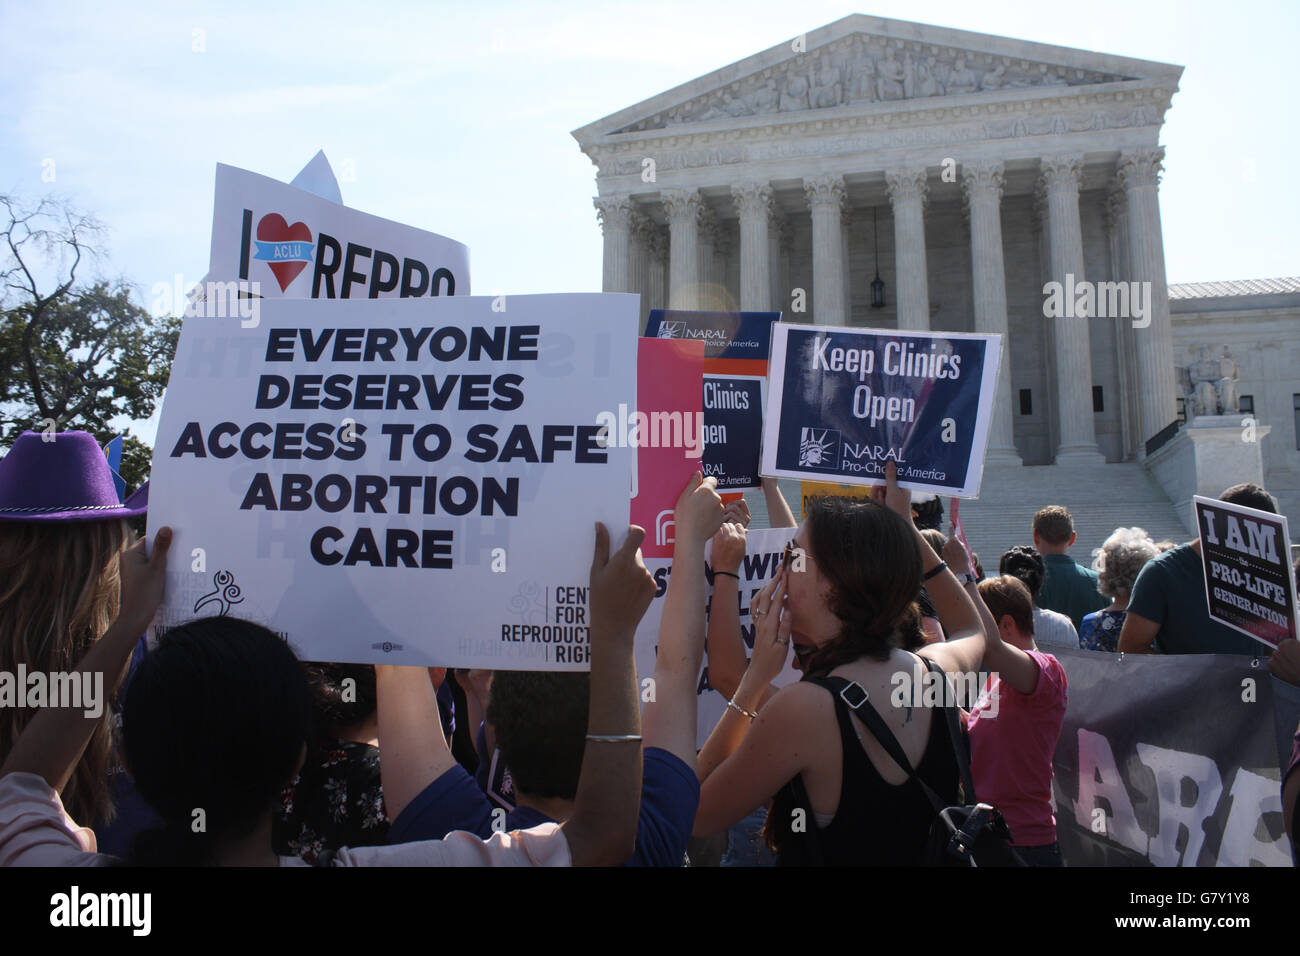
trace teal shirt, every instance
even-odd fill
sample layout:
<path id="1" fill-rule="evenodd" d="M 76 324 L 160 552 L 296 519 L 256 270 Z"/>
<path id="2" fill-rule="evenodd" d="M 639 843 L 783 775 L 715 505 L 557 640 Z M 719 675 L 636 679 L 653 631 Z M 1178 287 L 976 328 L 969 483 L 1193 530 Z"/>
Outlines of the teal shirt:
<path id="1" fill-rule="evenodd" d="M 1108 606 L 1110 601 L 1097 592 L 1098 573 L 1078 564 L 1066 554 L 1043 554 L 1042 558 L 1046 567 L 1045 581 L 1035 602 L 1038 607 L 1059 612 L 1069 617 L 1077 630 L 1081 628 L 1083 616 Z"/>
<path id="2" fill-rule="evenodd" d="M 1268 646 L 1209 617 L 1202 561 L 1191 544 L 1183 544 L 1163 553 L 1144 566 L 1134 584 L 1128 612 L 1160 625 L 1156 638 L 1156 647 L 1165 654 L 1192 653 L 1236 654 L 1262 658 L 1271 652 Z"/>

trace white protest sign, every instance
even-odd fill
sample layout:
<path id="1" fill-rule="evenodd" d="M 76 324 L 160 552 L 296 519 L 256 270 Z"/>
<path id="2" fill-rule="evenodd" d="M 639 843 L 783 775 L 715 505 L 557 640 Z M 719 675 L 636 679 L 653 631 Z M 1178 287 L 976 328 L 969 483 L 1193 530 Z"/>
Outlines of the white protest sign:
<path id="1" fill-rule="evenodd" d="M 785 547 L 796 534 L 797 528 L 781 528 L 748 530 L 746 538 L 746 554 L 739 571 L 739 614 L 741 637 L 745 644 L 746 657 L 750 656 L 754 634 L 754 623 L 749 610 L 752 599 L 779 572 Z M 664 596 L 670 579 L 672 562 L 669 558 L 646 558 L 645 563 L 657 582 L 656 594 L 636 631 L 635 654 L 640 686 L 645 687 L 645 679 L 653 677 Z M 726 708 L 727 699 L 709 687 L 707 681 L 708 662 L 706 654 L 697 686 L 698 696 L 697 746 L 702 747 Z M 794 667 L 791 653 L 784 669 L 774 682 L 777 687 L 798 681 L 802 676 Z M 714 588 L 710 585 L 706 587 L 710 612 L 712 608 Z"/>
<path id="2" fill-rule="evenodd" d="M 461 296 L 375 302 L 267 300 L 258 329 L 222 320 L 190 320 L 182 331 L 158 430 L 151 481 L 150 527 L 170 525 L 175 532 L 166 598 L 155 622 L 154 635 L 197 615 L 228 614 L 262 622 L 284 636 L 303 659 L 507 669 L 587 670 L 588 587 L 596 520 L 608 526 L 617 547 L 628 526 L 631 449 L 601 446 L 597 415 L 635 400 L 637 301 L 635 295 L 512 295 L 501 311 L 498 298 Z"/>
<path id="3" fill-rule="evenodd" d="M 213 282 L 257 283 L 256 292 L 263 298 L 396 298 L 466 295 L 470 292 L 468 247 L 447 237 L 347 208 L 302 189 L 235 167 L 218 163 L 208 279 Z"/>
<path id="4" fill-rule="evenodd" d="M 1001 337 L 995 334 L 923 333 L 777 323 L 774 332 L 761 465 L 762 475 L 861 485 L 884 483 L 886 463 L 896 462 L 900 487 L 956 497 L 977 497 L 987 445 L 1001 350 Z"/>

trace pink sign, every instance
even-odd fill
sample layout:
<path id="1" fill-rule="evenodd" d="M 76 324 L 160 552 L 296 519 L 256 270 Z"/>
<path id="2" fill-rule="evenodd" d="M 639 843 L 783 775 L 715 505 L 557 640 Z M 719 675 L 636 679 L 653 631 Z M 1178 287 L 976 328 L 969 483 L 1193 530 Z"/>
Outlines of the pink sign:
<path id="1" fill-rule="evenodd" d="M 691 475 L 700 468 L 703 446 L 703 371 L 705 344 L 701 341 L 638 338 L 637 409 L 625 416 L 620 409 L 618 439 L 630 441 L 635 447 L 636 460 L 631 506 L 631 522 L 646 529 L 642 552 L 645 558 L 672 558 L 674 539 L 673 513 L 676 501 Z"/>

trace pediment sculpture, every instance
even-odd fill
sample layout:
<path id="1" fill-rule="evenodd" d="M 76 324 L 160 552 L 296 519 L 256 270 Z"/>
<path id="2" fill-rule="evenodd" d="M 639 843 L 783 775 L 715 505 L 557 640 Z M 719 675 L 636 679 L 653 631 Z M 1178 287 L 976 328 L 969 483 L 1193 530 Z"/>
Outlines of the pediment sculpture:
<path id="1" fill-rule="evenodd" d="M 917 42 L 859 34 L 832 42 L 709 93 L 699 96 L 616 131 L 638 131 L 738 117 L 836 108 L 844 105 L 956 96 L 1020 88 L 1087 85 L 1123 80 L 1127 77 L 973 51 L 954 50 Z"/>

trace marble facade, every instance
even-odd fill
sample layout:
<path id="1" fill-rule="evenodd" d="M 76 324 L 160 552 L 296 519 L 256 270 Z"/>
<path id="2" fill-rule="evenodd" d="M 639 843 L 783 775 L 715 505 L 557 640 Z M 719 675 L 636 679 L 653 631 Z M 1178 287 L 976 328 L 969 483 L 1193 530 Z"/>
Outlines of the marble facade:
<path id="1" fill-rule="evenodd" d="M 854 14 L 578 129 L 573 135 L 598 169 L 596 206 L 604 236 L 603 289 L 640 293 L 644 312 L 656 307 L 779 310 L 791 321 L 923 330 L 1002 332 L 1010 349 L 1000 378 L 989 460 L 1005 464 L 1082 464 L 1139 460 L 1147 442 L 1178 418 L 1178 396 L 1159 211 L 1160 129 L 1183 68 L 1177 66 Z M 1132 317 L 1044 317 L 1044 284 L 1071 281 L 1150 283 L 1149 313 L 1135 329 Z M 870 286 L 878 268 L 887 290 L 885 307 L 872 309 Z"/>

